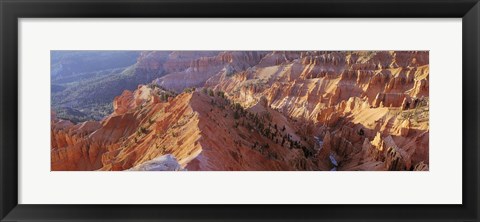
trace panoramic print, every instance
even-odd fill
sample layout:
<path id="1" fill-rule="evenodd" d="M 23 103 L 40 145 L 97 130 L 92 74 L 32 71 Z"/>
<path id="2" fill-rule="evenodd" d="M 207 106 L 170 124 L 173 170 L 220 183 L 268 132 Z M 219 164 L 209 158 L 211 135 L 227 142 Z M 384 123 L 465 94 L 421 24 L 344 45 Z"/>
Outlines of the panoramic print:
<path id="1" fill-rule="evenodd" d="M 429 51 L 86 51 L 51 51 L 51 171 L 429 171 Z"/>

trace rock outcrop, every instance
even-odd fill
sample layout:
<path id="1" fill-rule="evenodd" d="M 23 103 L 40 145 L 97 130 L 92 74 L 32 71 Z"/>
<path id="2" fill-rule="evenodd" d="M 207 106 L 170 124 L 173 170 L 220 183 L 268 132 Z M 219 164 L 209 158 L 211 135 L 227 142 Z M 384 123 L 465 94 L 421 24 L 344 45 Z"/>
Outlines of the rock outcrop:
<path id="1" fill-rule="evenodd" d="M 147 52 L 140 55 L 138 68 L 146 72 L 169 72 L 149 85 L 141 85 L 134 91 L 125 91 L 113 100 L 114 112 L 102 121 L 76 124 L 52 117 L 52 170 L 146 170 L 153 169 L 194 170 L 428 170 L 429 158 L 428 144 L 429 128 L 429 63 L 428 52 L 419 51 L 339 52 L 320 51 L 316 52 L 287 51 L 265 52 Z M 178 162 L 179 167 L 172 163 Z"/>
<path id="2" fill-rule="evenodd" d="M 183 169 L 177 161 L 175 157 L 171 154 L 167 154 L 153 159 L 140 164 L 136 166 L 129 169 L 127 170 L 130 171 L 182 171 Z"/>

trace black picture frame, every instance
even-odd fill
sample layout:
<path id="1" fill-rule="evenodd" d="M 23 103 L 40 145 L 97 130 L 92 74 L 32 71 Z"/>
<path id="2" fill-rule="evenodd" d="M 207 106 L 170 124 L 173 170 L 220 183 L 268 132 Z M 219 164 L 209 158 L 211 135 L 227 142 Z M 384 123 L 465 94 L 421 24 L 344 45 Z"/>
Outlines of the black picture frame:
<path id="1" fill-rule="evenodd" d="M 120 0 L 116 1 L 96 0 L 0 0 L 1 32 L 0 43 L 1 47 L 0 64 L 1 69 L 0 82 L 0 196 L 0 221 L 150 221 L 155 220 L 166 221 L 303 221 L 479 221 L 479 214 L 479 133 L 479 50 L 480 5 L 477 0 L 287 0 L 221 0 Z M 281 17 L 294 18 L 328 17 L 413 18 L 436 18 L 453 17 L 462 18 L 463 52 L 462 83 L 463 173 L 463 204 L 459 205 L 30 205 L 18 204 L 18 113 L 18 18 L 53 18 L 74 18 L 78 17 L 97 18 L 164 17 L 211 17 L 215 18 L 240 17 L 276 18 Z"/>

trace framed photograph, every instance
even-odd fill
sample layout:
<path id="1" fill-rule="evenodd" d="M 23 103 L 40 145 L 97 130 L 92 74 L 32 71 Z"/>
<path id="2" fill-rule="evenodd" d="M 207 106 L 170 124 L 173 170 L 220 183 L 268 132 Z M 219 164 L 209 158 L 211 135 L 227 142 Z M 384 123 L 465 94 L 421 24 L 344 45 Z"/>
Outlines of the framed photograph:
<path id="1" fill-rule="evenodd" d="M 0 0 L 1 28 L 0 123 L 1 221 L 144 221 L 148 220 L 163 221 L 370 221 L 479 221 L 479 130 L 479 20 L 480 6 L 477 0 L 353 1 L 344 0 L 200 1 L 129 0 L 115 1 L 63 0 L 14 1 Z"/>

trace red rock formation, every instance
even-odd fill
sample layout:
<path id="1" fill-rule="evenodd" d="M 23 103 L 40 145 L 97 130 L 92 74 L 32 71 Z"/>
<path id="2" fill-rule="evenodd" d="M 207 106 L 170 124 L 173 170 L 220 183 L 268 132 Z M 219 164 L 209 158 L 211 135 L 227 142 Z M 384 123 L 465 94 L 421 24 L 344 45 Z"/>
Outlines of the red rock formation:
<path id="1" fill-rule="evenodd" d="M 148 103 L 148 98 L 136 108 L 125 113 L 116 112 L 86 133 L 81 133 L 76 141 L 69 143 L 61 141 L 55 143 L 52 153 L 57 152 L 58 147 L 71 153 L 75 158 L 67 158 L 58 157 L 52 165 L 52 170 L 125 170 L 165 154 L 172 154 L 185 169 L 190 170 L 291 170 L 314 169 L 314 164 L 310 161 L 304 159 L 305 153 L 297 147 L 293 149 L 280 145 L 282 137 L 278 129 L 274 130 L 273 125 L 269 127 L 269 132 L 275 132 L 276 137 L 271 133 L 265 135 L 265 131 L 256 127 L 253 118 L 253 113 L 259 110 L 268 110 L 263 104 L 259 104 L 255 111 L 250 112 L 244 111 L 237 120 L 224 116 L 234 116 L 238 110 L 231 106 L 229 101 L 217 96 L 212 97 L 199 92 L 181 94 L 169 102 L 163 103 Z M 61 139 L 66 131 L 70 132 L 79 125 L 57 123 L 64 128 L 54 131 L 56 141 Z M 125 98 L 116 98 L 128 104 L 134 103 L 142 94 L 136 93 L 149 88 L 141 86 L 132 98 L 129 93 L 124 93 Z M 287 130 L 283 134 L 289 133 L 292 138 L 296 137 L 293 131 Z M 86 147 L 96 147 L 85 154 Z M 152 96 L 155 91 L 151 89 Z"/>
<path id="2" fill-rule="evenodd" d="M 364 52 L 288 52 L 207 52 L 203 53 L 179 52 L 165 54 L 147 53 L 142 54 L 138 67 L 148 71 L 159 70 L 173 72 L 153 82 L 165 88 L 181 91 L 187 87 L 200 87 L 192 92 L 166 96 L 166 92 L 153 85 L 140 87 L 133 92 L 125 91 L 113 101 L 114 113 L 99 123 L 89 123 L 83 126 L 52 118 L 52 170 L 126 170 L 165 155 L 173 155 L 182 168 L 190 170 L 428 170 L 429 159 L 428 144 L 429 129 L 428 88 L 429 75 L 428 52 L 404 51 Z"/>
<path id="3" fill-rule="evenodd" d="M 217 56 L 201 57 L 191 61 L 189 67 L 181 71 L 172 73 L 158 79 L 155 82 L 159 85 L 168 89 L 174 90 L 178 92 L 182 91 L 182 89 L 190 87 L 196 87 L 203 86 L 208 79 L 216 75 L 224 75 L 228 76 L 234 73 L 245 70 L 257 64 L 265 56 L 266 52 L 256 52 L 258 51 L 248 52 L 234 51 L 232 52 L 220 52 Z"/>
<path id="4" fill-rule="evenodd" d="M 183 71 L 190 67 L 191 65 L 194 61 L 203 57 L 211 57 L 216 55 L 220 52 L 210 51 L 179 51 L 177 52 L 173 52 L 169 54 L 168 59 L 163 65 L 164 70 L 168 73 L 179 72 Z"/>

